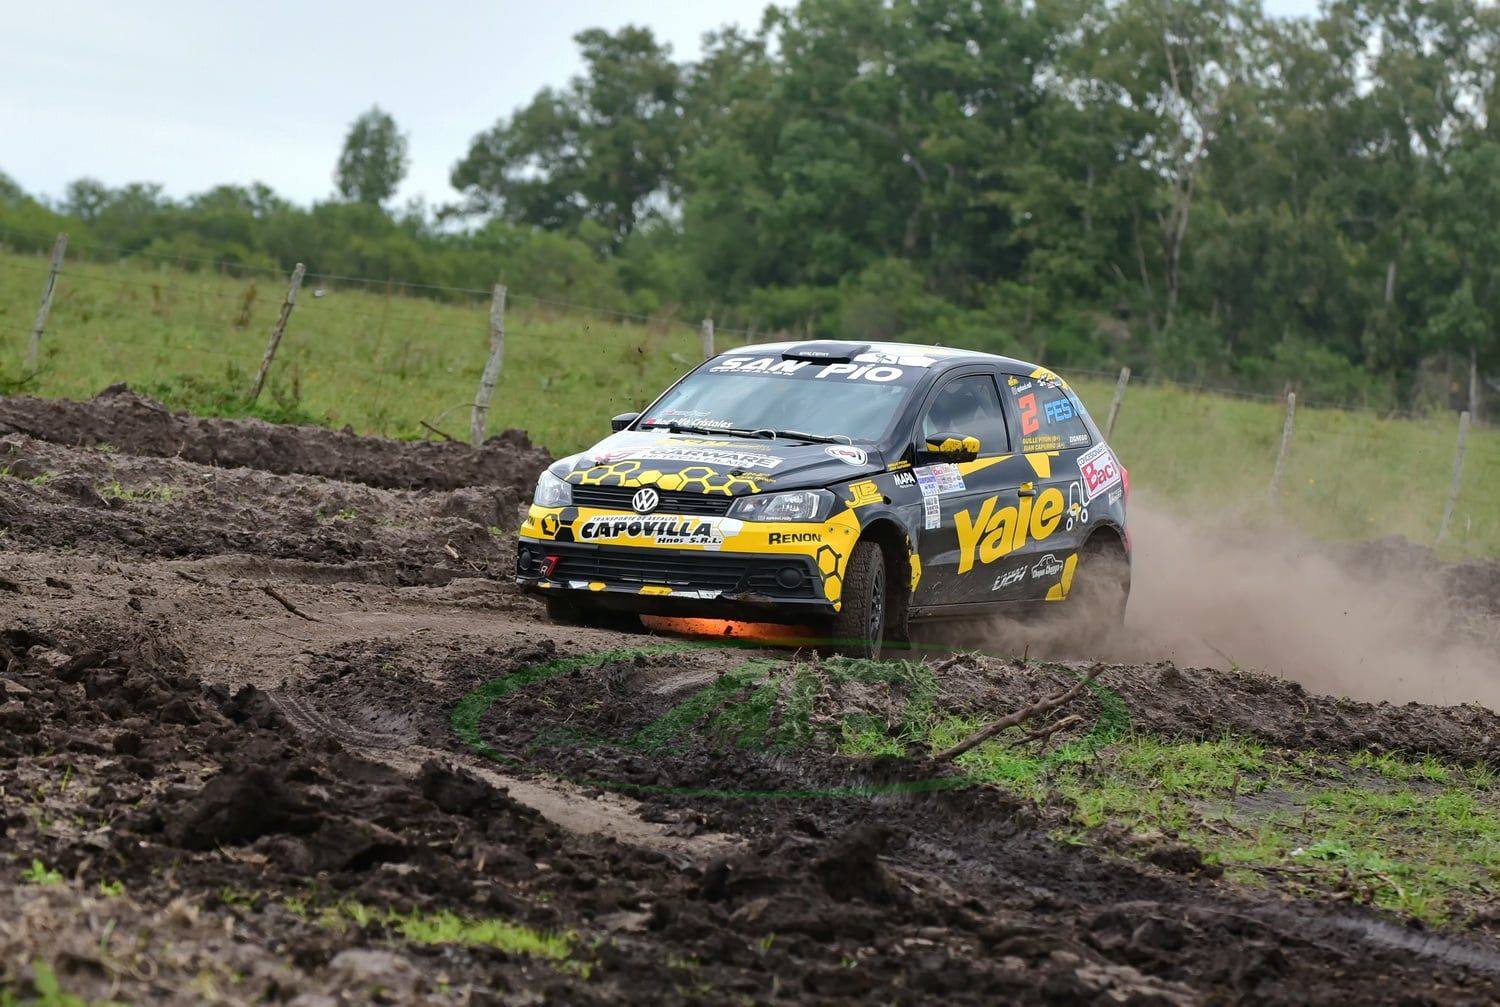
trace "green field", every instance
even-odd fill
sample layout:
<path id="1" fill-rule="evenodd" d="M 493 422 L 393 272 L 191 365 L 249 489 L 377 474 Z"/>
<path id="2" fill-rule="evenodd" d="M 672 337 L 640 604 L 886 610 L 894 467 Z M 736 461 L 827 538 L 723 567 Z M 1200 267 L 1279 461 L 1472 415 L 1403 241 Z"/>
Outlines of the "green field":
<path id="1" fill-rule="evenodd" d="M 252 279 L 137 265 L 73 263 L 60 278 L 39 374 L 22 388 L 44 396 L 85 397 L 121 380 L 177 406 L 204 413 L 245 414 L 243 402 L 283 295 L 285 282 L 272 274 Z M 429 436 L 422 421 L 462 438 L 468 430 L 468 410 L 488 349 L 487 298 L 445 301 L 407 296 L 378 284 L 340 284 L 309 277 L 257 413 L 275 419 L 306 420 L 399 437 Z M 576 309 L 562 311 L 512 292 L 504 367 L 489 420 L 492 431 L 517 426 L 559 455 L 582 448 L 608 431 L 608 416 L 638 407 L 699 358 L 702 347 L 695 323 L 667 320 L 638 325 Z M 1297 527 L 1327 539 L 1366 539 L 1395 534 L 1429 544 L 1437 531 L 1450 479 L 1457 420 L 1449 413 L 1422 419 L 1385 419 L 1370 413 L 1301 408 L 1280 510 Z M 1130 389 L 1112 442 L 1131 474 L 1133 489 L 1154 499 L 1261 520 L 1267 515 L 1266 493 L 1281 433 L 1282 405 L 1136 382 Z M 1447 553 L 1500 556 L 1500 432 L 1476 427 L 1470 434 L 1464 481 Z M 44 258 L 0 253 L 0 385 L 15 388 L 46 269 Z M 1073 382 L 1099 420 L 1107 413 L 1113 383 L 1086 376 Z M 719 349 L 735 346 L 741 337 L 720 335 Z"/>

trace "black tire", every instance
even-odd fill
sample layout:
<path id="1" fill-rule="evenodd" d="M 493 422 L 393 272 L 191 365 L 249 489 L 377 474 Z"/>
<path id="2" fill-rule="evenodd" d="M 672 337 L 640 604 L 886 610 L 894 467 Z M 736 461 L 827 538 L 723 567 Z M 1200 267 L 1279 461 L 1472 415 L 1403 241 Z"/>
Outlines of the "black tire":
<path id="1" fill-rule="evenodd" d="M 878 544 L 872 541 L 857 542 L 847 565 L 843 579 L 840 610 L 831 623 L 832 650 L 847 656 L 876 659 L 880 657 L 885 629 L 888 603 L 888 588 L 884 556 Z"/>
<path id="2" fill-rule="evenodd" d="M 610 630 L 620 632 L 639 632 L 644 628 L 637 614 L 609 610 L 561 597 L 549 597 L 545 599 L 548 621 L 558 625 Z"/>
<path id="3" fill-rule="evenodd" d="M 1102 630 L 1113 631 L 1123 628 L 1130 589 L 1130 566 L 1122 544 L 1113 535 L 1105 533 L 1090 538 L 1081 551 L 1066 605 L 1070 619 L 1084 626 L 1095 626 Z"/>

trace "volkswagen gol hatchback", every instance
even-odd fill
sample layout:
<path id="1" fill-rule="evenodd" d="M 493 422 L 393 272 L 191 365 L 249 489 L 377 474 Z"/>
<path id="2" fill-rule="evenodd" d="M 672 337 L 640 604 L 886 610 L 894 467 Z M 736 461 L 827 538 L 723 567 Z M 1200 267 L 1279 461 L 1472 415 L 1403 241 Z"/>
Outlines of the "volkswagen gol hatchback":
<path id="1" fill-rule="evenodd" d="M 517 583 L 546 598 L 551 619 L 572 624 L 615 625 L 648 614 L 814 625 L 846 652 L 877 657 L 883 641 L 903 641 L 913 620 L 973 617 L 1087 597 L 1103 599 L 1097 619 L 1118 621 L 1129 590 L 1128 477 L 1068 383 L 1046 368 L 991 354 L 922 345 L 822 341 L 756 345 L 712 357 L 683 377 L 642 412 L 615 416 L 612 434 L 588 450 L 557 461 L 541 474 L 518 541 Z"/>

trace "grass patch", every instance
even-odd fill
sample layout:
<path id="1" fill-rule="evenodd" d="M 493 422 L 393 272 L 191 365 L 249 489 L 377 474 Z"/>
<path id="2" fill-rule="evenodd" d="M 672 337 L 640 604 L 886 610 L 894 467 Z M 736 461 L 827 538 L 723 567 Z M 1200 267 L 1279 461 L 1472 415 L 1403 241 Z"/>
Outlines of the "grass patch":
<path id="1" fill-rule="evenodd" d="M 1061 838 L 1088 843 L 1091 830 L 1110 823 L 1138 833 L 1167 835 L 1200 849 L 1208 862 L 1226 867 L 1231 880 L 1257 884 L 1276 879 L 1297 891 L 1339 893 L 1434 924 L 1454 923 L 1485 903 L 1500 878 L 1500 806 L 1485 770 L 1474 772 L 1431 757 L 1415 760 L 1359 756 L 1349 758 L 1273 749 L 1231 735 L 1208 741 L 1181 741 L 1134 734 L 1106 746 L 1087 759 L 1043 757 L 992 740 L 960 759 L 968 770 L 1002 788 L 1045 804 L 1064 797 L 1072 810 Z M 973 724 L 945 722 L 931 736 L 934 750 L 960 738 Z M 1361 769 L 1379 773 L 1370 786 L 1359 782 Z"/>
<path id="2" fill-rule="evenodd" d="M 64 876 L 58 871 L 47 868 L 42 861 L 34 859 L 26 870 L 22 874 L 22 881 L 28 884 L 47 887 L 64 885 L 66 882 Z"/>
<path id="3" fill-rule="evenodd" d="M 130 502 L 153 503 L 167 503 L 175 499 L 182 490 L 178 487 L 167 485 L 153 485 L 138 489 L 125 488 L 117 479 L 109 483 L 98 486 L 97 491 L 104 499 L 115 499 Z"/>
<path id="4" fill-rule="evenodd" d="M 245 401 L 281 297 L 246 295 L 255 281 L 132 263 L 68 263 L 49 322 L 41 373 L 24 378 L 25 392 L 82 399 L 120 381 L 197 415 L 256 416 L 273 422 L 312 423 L 398 437 L 425 438 L 422 419 L 451 433 L 463 427 L 488 351 L 488 301 L 444 303 L 337 286 L 321 298 L 303 297 L 292 317 L 266 389 L 255 405 Z M 590 317 L 514 309 L 507 317 L 506 358 L 490 413 L 490 431 L 520 427 L 556 454 L 578 451 L 607 434 L 610 415 L 640 408 L 700 358 L 699 335 L 691 326 L 618 324 Z M 1280 517 L 1317 536 L 1355 541 L 1396 534 L 1427 543 L 1436 535 L 1450 477 L 1457 420 L 1449 413 L 1411 420 L 1299 405 L 1295 438 L 1280 496 Z M 1281 403 L 1226 397 L 1139 382 L 1131 385 L 1111 441 L 1140 493 L 1198 512 L 1243 512 L 1251 519 L 1267 517 L 1265 498 L 1284 418 Z M 1477 427 L 1470 432 L 1463 485 L 1446 551 L 1452 554 L 1500 555 L 1500 429 Z M 0 253 L 0 283 L 0 364 L 0 393 L 21 386 L 20 365 L 45 263 L 40 257 Z M 1105 415 L 1115 381 L 1075 374 L 1078 393 L 1097 417 Z M 720 334 L 719 347 L 733 348 L 734 338 Z"/>
<path id="5" fill-rule="evenodd" d="M 37 961 L 33 963 L 33 984 L 37 994 L 33 997 L 21 997 L 9 988 L 0 989 L 0 1007 L 120 1007 L 117 1001 L 90 1001 L 64 991 L 53 969 L 45 962 Z"/>
<path id="6" fill-rule="evenodd" d="M 415 910 L 406 913 L 372 907 L 356 902 L 341 902 L 322 910 L 317 922 L 326 927 L 340 931 L 351 924 L 361 927 L 375 925 L 386 927 L 410 943 L 426 945 L 460 945 L 489 947 L 511 954 L 522 954 L 554 962 L 566 961 L 572 953 L 573 936 L 548 933 L 497 918 L 475 918 L 462 916 L 446 911 L 431 913 Z"/>

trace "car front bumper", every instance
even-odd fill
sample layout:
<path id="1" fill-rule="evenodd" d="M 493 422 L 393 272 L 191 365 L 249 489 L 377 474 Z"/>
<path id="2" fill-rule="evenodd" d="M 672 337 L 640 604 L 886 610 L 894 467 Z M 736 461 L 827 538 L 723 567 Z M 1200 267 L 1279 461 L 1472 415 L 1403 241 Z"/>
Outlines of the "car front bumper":
<path id="1" fill-rule="evenodd" d="M 790 623 L 801 623 L 834 616 L 837 606 L 826 597 L 824 578 L 814 557 L 793 554 L 775 555 L 665 548 L 639 548 L 553 541 L 522 536 L 518 541 L 516 583 L 526 591 L 543 596 L 567 595 L 609 609 L 647 614 Z"/>

